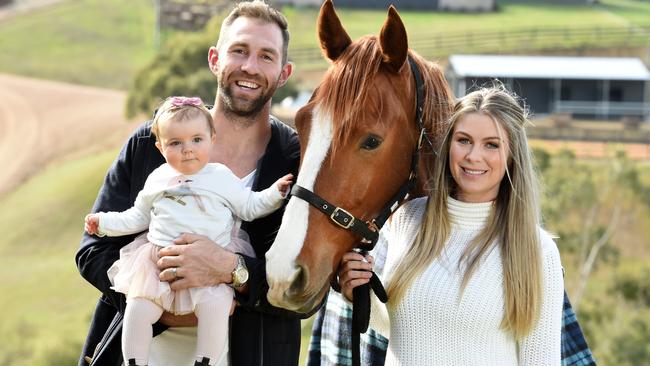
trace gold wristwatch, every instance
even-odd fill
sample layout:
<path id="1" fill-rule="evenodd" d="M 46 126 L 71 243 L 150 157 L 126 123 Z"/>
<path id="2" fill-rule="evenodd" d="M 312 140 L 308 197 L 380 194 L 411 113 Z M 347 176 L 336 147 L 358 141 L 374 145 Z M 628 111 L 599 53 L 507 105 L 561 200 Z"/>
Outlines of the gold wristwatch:
<path id="1" fill-rule="evenodd" d="M 234 288 L 239 288 L 245 285 L 249 278 L 249 274 L 243 256 L 237 254 L 237 264 L 231 274 L 232 276 L 232 282 L 228 285 Z"/>

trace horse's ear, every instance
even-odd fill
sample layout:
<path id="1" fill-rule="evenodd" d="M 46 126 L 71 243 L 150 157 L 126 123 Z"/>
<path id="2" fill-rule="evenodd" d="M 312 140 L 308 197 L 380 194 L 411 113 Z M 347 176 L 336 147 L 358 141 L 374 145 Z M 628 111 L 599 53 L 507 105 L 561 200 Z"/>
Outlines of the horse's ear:
<path id="1" fill-rule="evenodd" d="M 397 72 L 406 61 L 408 50 L 408 41 L 405 27 L 401 19 L 394 6 L 390 5 L 388 12 L 388 16 L 384 24 L 380 33 L 380 44 L 383 56 L 383 62 L 392 71 Z"/>
<path id="2" fill-rule="evenodd" d="M 337 59 L 352 42 L 346 31 L 344 29 L 335 11 L 331 0 L 326 0 L 320 10 L 318 21 L 318 34 L 322 50 L 323 50 L 327 58 L 333 61 Z"/>

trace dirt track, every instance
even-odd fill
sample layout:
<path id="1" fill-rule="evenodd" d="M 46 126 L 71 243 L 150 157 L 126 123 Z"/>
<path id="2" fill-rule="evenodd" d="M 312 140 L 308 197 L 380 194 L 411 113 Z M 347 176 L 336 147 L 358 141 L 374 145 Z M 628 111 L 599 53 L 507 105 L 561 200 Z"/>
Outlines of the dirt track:
<path id="1" fill-rule="evenodd" d="M 124 92 L 0 74 L 0 170 L 0 195 L 8 191 L 53 160 L 75 152 L 83 152 L 87 153 L 119 145 L 136 125 L 132 122 L 127 124 L 123 111 L 126 96 Z"/>

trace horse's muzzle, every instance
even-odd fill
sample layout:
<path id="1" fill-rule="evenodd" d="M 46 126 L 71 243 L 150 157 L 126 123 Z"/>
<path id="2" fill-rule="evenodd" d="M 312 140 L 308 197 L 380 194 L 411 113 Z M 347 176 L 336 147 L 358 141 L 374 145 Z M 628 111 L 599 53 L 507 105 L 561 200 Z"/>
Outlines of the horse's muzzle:
<path id="1" fill-rule="evenodd" d="M 324 292 L 321 287 L 315 290 L 307 288 L 308 280 L 308 272 L 301 266 L 296 266 L 294 272 L 289 276 L 287 280 L 282 281 L 278 281 L 268 277 L 269 287 L 267 298 L 271 305 L 300 313 L 309 313 L 323 300 Z"/>

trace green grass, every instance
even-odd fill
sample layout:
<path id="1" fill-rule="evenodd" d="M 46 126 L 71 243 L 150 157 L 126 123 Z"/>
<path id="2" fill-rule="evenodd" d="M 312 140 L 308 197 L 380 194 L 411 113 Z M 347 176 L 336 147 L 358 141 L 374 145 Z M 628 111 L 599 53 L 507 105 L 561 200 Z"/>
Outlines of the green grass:
<path id="1" fill-rule="evenodd" d="M 136 71 L 145 66 L 155 53 L 153 44 L 154 18 L 152 1 L 143 0 L 114 0 L 110 1 L 90 0 L 69 0 L 0 22 L 0 72 L 4 72 L 90 85 L 121 89 L 127 89 Z M 602 0 L 596 5 L 552 5 L 540 3 L 517 4 L 506 0 L 499 2 L 500 12 L 478 14 L 420 11 L 400 11 L 413 47 L 427 57 L 439 58 L 451 53 L 498 52 L 519 52 L 523 50 L 565 49 L 610 46 L 626 43 L 630 37 L 623 35 L 600 38 L 591 33 L 566 37 L 543 38 L 531 40 L 529 29 L 572 29 L 597 26 L 604 27 L 639 25 L 650 26 L 650 2 L 629 0 Z M 304 48 L 312 49 L 315 60 L 298 63 L 298 71 L 315 67 L 321 68 L 325 65 L 318 50 L 315 25 L 318 10 L 286 7 L 284 11 L 289 21 L 292 38 L 290 49 L 295 53 Z M 386 10 L 338 9 L 342 22 L 353 39 L 366 34 L 377 34 L 386 16 Z M 163 31 L 163 41 L 173 39 L 172 35 L 183 32 Z M 471 41 L 486 33 L 491 41 Z M 513 33 L 524 30 L 521 37 L 512 37 Z M 510 38 L 505 40 L 499 39 L 501 33 Z M 446 43 L 436 45 L 435 40 Z"/>
<path id="2" fill-rule="evenodd" d="M 109 1 L 93 0 L 68 0 L 57 4 L 4 20 L 0 25 L 0 72 L 4 72 L 81 84 L 99 86 L 118 89 L 127 89 L 136 70 L 144 66 L 155 52 L 153 44 L 154 18 L 152 2 L 145 0 L 113 0 Z"/>
<path id="3" fill-rule="evenodd" d="M 405 10 L 399 12 L 409 34 L 409 45 L 428 58 L 441 58 L 453 53 L 478 53 L 487 52 L 496 53 L 582 48 L 626 45 L 633 39 L 631 46 L 648 45 L 647 38 L 634 39 L 627 34 L 608 35 L 592 32 L 590 28 L 628 27 L 632 25 L 650 26 L 650 3 L 646 2 L 623 0 L 605 0 L 596 6 L 577 5 L 565 5 L 537 3 L 519 4 L 507 1 L 499 1 L 500 10 L 496 12 L 476 14 Z M 285 8 L 293 38 L 290 49 L 295 52 L 301 49 L 318 47 L 314 22 L 317 16 L 317 9 L 303 9 Z M 386 18 L 386 10 L 337 9 L 345 29 L 353 39 L 366 34 L 377 34 Z M 562 30 L 558 35 L 544 35 L 543 30 Z M 590 30 L 579 34 L 575 31 L 586 28 Z M 315 67 L 322 67 L 323 62 L 315 61 Z"/>
<path id="4" fill-rule="evenodd" d="M 82 232 L 82 221 L 86 212 L 90 210 L 105 171 L 117 152 L 111 151 L 78 160 L 54 164 L 0 201 L 0 259 L 0 306 L 3 310 L 0 316 L 0 334 L 4 335 L 0 346 L 0 365 L 68 365 L 77 358 L 89 324 L 90 315 L 98 296 L 97 291 L 80 277 L 74 263 L 74 257 Z"/>

